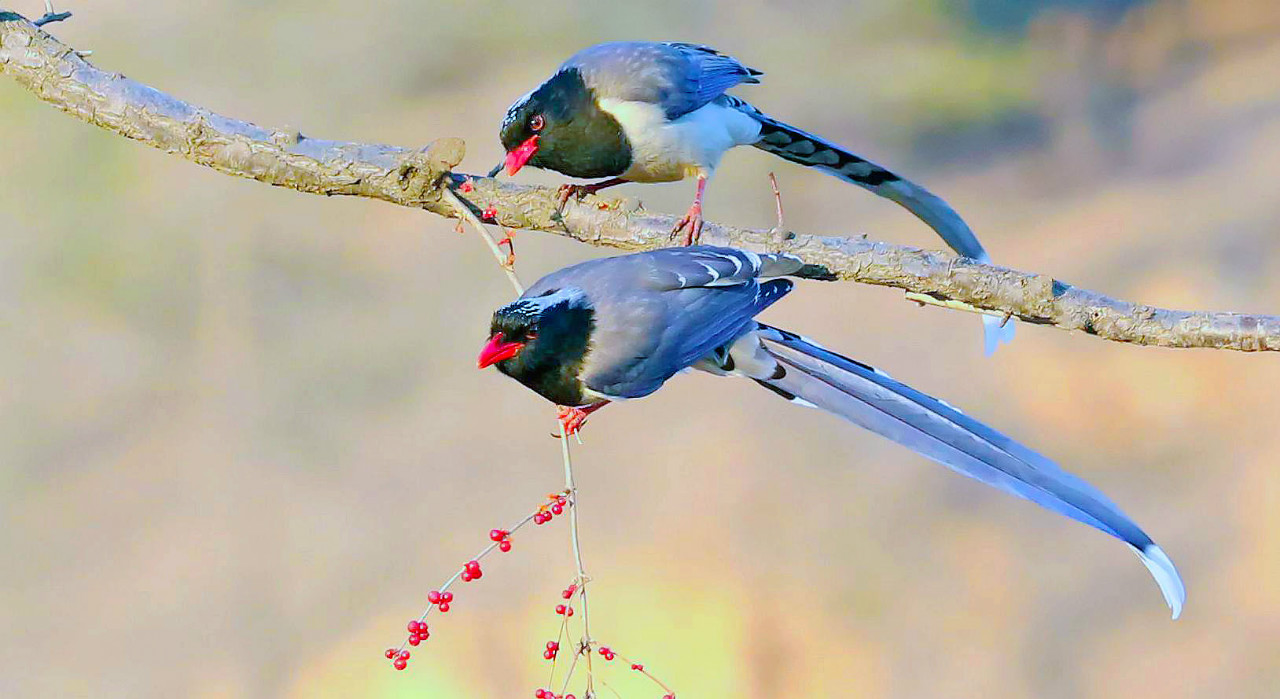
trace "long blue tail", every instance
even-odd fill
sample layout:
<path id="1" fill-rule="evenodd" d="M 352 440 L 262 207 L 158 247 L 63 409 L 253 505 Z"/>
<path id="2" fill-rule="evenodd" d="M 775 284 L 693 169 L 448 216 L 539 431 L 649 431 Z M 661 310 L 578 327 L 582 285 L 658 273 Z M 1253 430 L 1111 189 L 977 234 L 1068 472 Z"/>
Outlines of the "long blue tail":
<path id="1" fill-rule="evenodd" d="M 761 124 L 760 136 L 754 146 L 791 162 L 817 169 L 845 181 L 859 186 L 901 205 L 936 231 L 948 246 L 962 256 L 989 264 L 990 257 L 969 226 L 948 203 L 928 190 L 825 139 L 770 117 L 739 98 L 726 96 L 729 105 L 752 116 Z M 992 354 L 1001 342 L 1011 342 L 1014 335 L 1014 321 L 984 317 L 984 346 L 987 355 Z"/>
<path id="2" fill-rule="evenodd" d="M 1099 490 L 1078 477 L 1062 470 L 1052 461 L 948 405 L 899 382 L 877 370 L 827 350 L 793 333 L 762 325 L 758 332 L 767 351 L 778 361 L 782 371 L 758 382 L 786 398 L 822 409 L 901 444 L 960 473 L 1098 529 L 1130 545 L 1155 578 L 1176 620 L 1185 601 L 1185 588 L 1172 562 L 1144 531 Z"/>

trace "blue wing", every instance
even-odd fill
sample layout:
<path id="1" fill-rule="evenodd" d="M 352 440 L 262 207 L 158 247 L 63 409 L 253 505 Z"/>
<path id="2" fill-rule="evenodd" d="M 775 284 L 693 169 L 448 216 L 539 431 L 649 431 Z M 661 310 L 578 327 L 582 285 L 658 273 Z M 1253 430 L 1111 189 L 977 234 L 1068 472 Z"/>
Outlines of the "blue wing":
<path id="1" fill-rule="evenodd" d="M 674 119 L 704 106 L 738 84 L 759 82 L 759 72 L 707 46 L 683 43 L 637 42 L 611 42 L 589 47 L 570 57 L 561 67 L 577 69 L 598 98 L 612 98 L 656 104 L 662 107 L 668 119 Z"/>
<path id="2" fill-rule="evenodd" d="M 759 254 L 725 248 L 698 246 L 657 250 L 618 257 L 593 260 L 553 273 L 531 286 L 526 296 L 569 286 L 583 289 L 596 311 L 592 345 L 580 375 L 588 389 L 616 398 L 637 398 L 656 391 L 666 380 L 754 327 L 754 316 L 789 292 L 793 285 L 789 280 L 775 279 L 761 283 L 759 277 L 794 273 L 803 263 L 789 255 Z"/>

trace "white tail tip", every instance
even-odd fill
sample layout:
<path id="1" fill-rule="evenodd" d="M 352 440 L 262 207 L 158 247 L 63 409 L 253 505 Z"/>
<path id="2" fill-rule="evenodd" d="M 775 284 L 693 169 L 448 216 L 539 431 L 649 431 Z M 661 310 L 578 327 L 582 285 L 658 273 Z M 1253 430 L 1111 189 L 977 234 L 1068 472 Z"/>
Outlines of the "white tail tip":
<path id="1" fill-rule="evenodd" d="M 1180 616 L 1186 597 L 1185 587 L 1173 563 L 1158 545 L 1152 544 L 1141 550 L 1134 548 L 1135 552 L 1154 577 L 1161 590 L 1166 602 L 1172 611 L 1172 618 L 1176 620 Z"/>
<path id="2" fill-rule="evenodd" d="M 1014 339 L 1015 331 L 1015 320 L 1010 318 L 1006 323 L 1005 319 L 993 316 L 983 315 L 985 352 L 987 356 L 992 356 L 1001 343 L 1010 343 Z"/>

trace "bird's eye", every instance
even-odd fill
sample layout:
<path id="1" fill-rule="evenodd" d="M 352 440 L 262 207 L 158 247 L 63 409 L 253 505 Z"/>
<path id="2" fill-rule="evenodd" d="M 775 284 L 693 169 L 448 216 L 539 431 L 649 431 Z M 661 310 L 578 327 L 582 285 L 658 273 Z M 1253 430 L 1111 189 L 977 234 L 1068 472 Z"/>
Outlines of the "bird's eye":
<path id="1" fill-rule="evenodd" d="M 542 114 L 535 114 L 530 119 L 529 125 L 532 131 L 537 132 L 542 130 L 545 125 L 545 120 Z"/>

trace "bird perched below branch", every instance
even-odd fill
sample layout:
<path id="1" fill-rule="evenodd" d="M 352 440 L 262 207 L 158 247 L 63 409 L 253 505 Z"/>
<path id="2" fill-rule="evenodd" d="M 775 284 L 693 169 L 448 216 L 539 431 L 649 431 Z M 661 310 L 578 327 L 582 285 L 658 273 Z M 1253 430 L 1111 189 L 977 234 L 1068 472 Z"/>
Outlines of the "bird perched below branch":
<path id="1" fill-rule="evenodd" d="M 720 375 L 750 378 L 773 393 L 798 404 L 823 410 L 895 441 L 954 470 L 1096 528 L 1129 544 L 1154 576 L 1175 618 L 1180 614 L 1186 594 L 1175 567 L 1158 545 L 1100 491 L 1037 453 L 942 402 L 893 379 L 880 371 L 831 351 L 802 336 L 757 322 L 755 316 L 793 290 L 793 281 L 779 278 L 801 270 L 801 260 L 785 254 L 760 254 L 728 248 L 697 246 L 657 250 L 584 262 L 547 275 L 493 315 L 488 340 L 477 360 L 480 368 L 492 366 L 560 406 L 566 435 L 580 428 L 588 414 L 612 402 L 648 396 L 683 369 L 694 368 Z"/>
<path id="2" fill-rule="evenodd" d="M 507 156 L 491 175 L 504 168 L 511 176 L 527 165 L 554 170 L 576 178 L 609 178 L 594 184 L 562 187 L 563 197 L 629 182 L 670 182 L 697 177 L 695 200 L 673 231 L 687 245 L 697 243 L 703 224 L 702 208 L 705 188 L 725 151 L 749 144 L 797 164 L 817 169 L 898 203 L 929 225 L 960 255 L 985 263 L 991 260 L 971 229 L 949 204 L 929 191 L 825 139 L 770 117 L 741 99 L 724 93 L 739 84 L 758 83 L 761 73 L 710 47 L 687 43 L 619 42 L 594 45 L 570 57 L 550 79 L 519 99 L 508 110 L 499 134 Z M 984 315 L 987 354 L 1001 342 L 1012 340 L 1013 324 Z"/>

